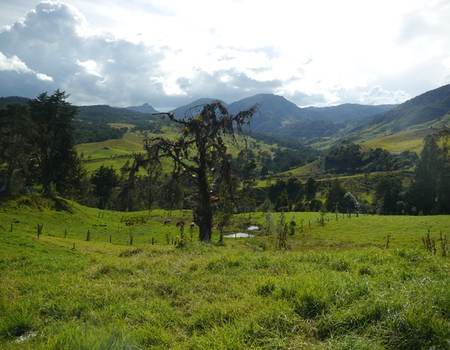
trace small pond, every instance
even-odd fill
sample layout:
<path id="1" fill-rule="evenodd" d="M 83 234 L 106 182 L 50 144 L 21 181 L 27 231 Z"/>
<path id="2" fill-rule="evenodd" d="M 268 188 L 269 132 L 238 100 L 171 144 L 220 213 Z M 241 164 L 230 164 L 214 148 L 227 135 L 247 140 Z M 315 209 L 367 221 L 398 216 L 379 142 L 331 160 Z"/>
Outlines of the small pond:
<path id="1" fill-rule="evenodd" d="M 246 233 L 237 233 L 233 234 L 225 235 L 224 238 L 249 238 L 254 237 L 254 235 Z"/>

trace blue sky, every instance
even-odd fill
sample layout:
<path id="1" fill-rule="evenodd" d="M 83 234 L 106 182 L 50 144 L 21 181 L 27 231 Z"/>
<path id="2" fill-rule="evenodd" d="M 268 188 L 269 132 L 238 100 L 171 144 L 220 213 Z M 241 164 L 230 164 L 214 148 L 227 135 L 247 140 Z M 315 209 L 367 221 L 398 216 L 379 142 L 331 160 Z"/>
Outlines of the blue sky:
<path id="1" fill-rule="evenodd" d="M 259 93 L 272 93 L 283 96 L 300 106 L 326 106 L 344 103 L 378 104 L 399 103 L 431 89 L 450 83 L 450 2 L 446 0 L 282 0 L 275 1 L 257 0 L 154 0 L 96 0 L 50 1 L 0 0 L 0 96 L 20 95 L 33 98 L 43 91 L 53 92 L 57 87 L 70 95 L 70 101 L 78 105 L 107 104 L 114 106 L 127 106 L 148 103 L 160 110 L 168 110 L 202 97 L 219 98 L 229 103 Z"/>

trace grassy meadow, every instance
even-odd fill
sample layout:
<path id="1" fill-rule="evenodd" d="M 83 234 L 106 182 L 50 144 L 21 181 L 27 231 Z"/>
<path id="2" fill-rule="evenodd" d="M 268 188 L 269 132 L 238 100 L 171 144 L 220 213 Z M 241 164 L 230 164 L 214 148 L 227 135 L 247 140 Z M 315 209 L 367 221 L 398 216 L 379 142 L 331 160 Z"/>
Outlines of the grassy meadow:
<path id="1" fill-rule="evenodd" d="M 132 132 L 130 131 L 125 133 L 122 139 L 112 139 L 100 142 L 86 143 L 80 144 L 76 146 L 77 152 L 83 156 L 83 164 L 89 174 L 93 172 L 102 165 L 119 170 L 128 160 L 132 161 L 134 153 L 144 152 L 143 143 L 146 135 L 150 137 L 160 137 L 161 135 L 148 132 Z M 256 152 L 266 152 L 273 155 L 273 146 L 267 144 L 261 141 L 248 137 L 248 146 Z M 164 132 L 163 137 L 171 139 L 179 136 L 179 129 L 172 127 L 163 127 Z M 230 138 L 225 137 L 225 140 L 229 146 L 229 152 L 233 157 L 237 157 L 241 149 L 234 145 Z M 119 123 L 111 123 L 111 127 L 126 127 L 130 128 L 134 125 Z M 245 145 L 244 140 L 238 136 L 237 140 L 241 148 Z"/>
<path id="2" fill-rule="evenodd" d="M 368 141 L 359 144 L 363 147 L 372 148 L 374 149 L 379 148 L 392 152 L 400 153 L 404 151 L 412 151 L 420 154 L 423 147 L 423 142 L 424 138 L 429 131 L 427 130 L 423 130 L 419 131 L 408 131 L 404 132 L 372 139 Z"/>
<path id="3" fill-rule="evenodd" d="M 197 243 L 195 229 L 185 228 L 186 241 L 182 248 L 173 246 L 182 232 L 174 225 L 178 221 L 191 222 L 191 212 L 154 210 L 150 212 L 122 213 L 86 208 L 71 202 L 60 201 L 56 208 L 50 209 L 51 203 L 38 197 L 24 198 L 0 204 L 0 349 L 447 349 L 450 345 L 450 259 L 446 237 L 450 230 L 450 216 L 417 217 L 399 216 L 352 216 L 328 214 L 322 217 L 317 213 L 285 213 L 286 223 L 295 222 L 295 233 L 287 238 L 288 250 L 276 250 L 278 224 L 282 214 L 255 213 L 235 216 L 224 233 L 244 232 L 250 223 L 260 227 L 253 238 L 225 240 L 223 245 Z M 423 239 L 429 233 L 432 253 L 424 248 Z M 131 217 L 142 217 L 142 222 L 128 226 Z M 172 225 L 163 225 L 170 216 Z M 215 232 L 212 239 L 217 242 L 219 234 Z M 269 223 L 273 233 L 266 234 Z M 38 238 L 38 228 L 43 226 Z"/>

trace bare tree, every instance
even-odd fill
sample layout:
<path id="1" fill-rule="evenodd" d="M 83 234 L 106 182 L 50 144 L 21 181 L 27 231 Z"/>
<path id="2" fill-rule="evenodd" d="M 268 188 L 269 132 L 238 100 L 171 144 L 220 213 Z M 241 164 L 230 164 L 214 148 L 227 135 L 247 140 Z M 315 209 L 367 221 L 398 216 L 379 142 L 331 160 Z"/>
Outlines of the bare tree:
<path id="1" fill-rule="evenodd" d="M 218 186 L 226 187 L 226 193 L 231 199 L 236 192 L 237 186 L 232 170 L 231 155 L 227 153 L 227 147 L 223 137 L 229 137 L 233 143 L 238 144 L 237 136 L 241 136 L 245 142 L 243 126 L 249 124 L 257 109 L 256 105 L 232 116 L 219 100 L 215 102 L 191 108 L 185 114 L 183 118 L 176 118 L 173 113 L 163 113 L 162 116 L 166 116 L 173 122 L 181 126 L 180 135 L 175 140 L 161 137 L 153 137 L 145 140 L 145 148 L 147 152 L 146 162 L 159 163 L 162 157 L 172 159 L 172 172 L 171 179 L 176 180 L 185 175 L 194 182 L 196 189 L 195 197 L 194 220 L 199 228 L 199 240 L 210 243 L 212 232 L 214 208 L 217 203 Z"/>

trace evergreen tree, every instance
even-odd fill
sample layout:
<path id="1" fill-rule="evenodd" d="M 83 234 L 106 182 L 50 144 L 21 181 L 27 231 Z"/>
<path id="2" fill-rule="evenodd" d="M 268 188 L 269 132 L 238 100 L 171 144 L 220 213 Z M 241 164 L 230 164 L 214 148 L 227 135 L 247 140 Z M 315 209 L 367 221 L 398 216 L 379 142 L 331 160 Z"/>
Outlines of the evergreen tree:
<path id="1" fill-rule="evenodd" d="M 446 128 L 442 128 L 438 134 L 440 138 L 440 147 L 441 151 L 439 154 L 438 170 L 437 179 L 437 213 L 442 214 L 450 214 L 450 166 L 449 151 L 450 151 L 448 143 L 450 135 L 450 129 Z"/>
<path id="2" fill-rule="evenodd" d="M 435 212 L 436 205 L 437 185 L 437 173 L 439 166 L 439 156 L 440 150 L 438 144 L 438 134 L 430 134 L 425 139 L 424 146 L 420 156 L 419 161 L 416 167 L 413 181 L 410 188 L 411 201 L 417 209 L 426 215 Z"/>
<path id="3" fill-rule="evenodd" d="M 31 118 L 34 123 L 36 131 L 34 139 L 32 141 L 34 148 L 33 155 L 36 161 L 36 176 L 41 184 L 44 195 L 54 196 L 53 190 L 55 189 L 62 194 L 67 194 L 76 183 L 73 182 L 80 179 L 82 169 L 74 145 L 74 138 L 73 134 L 74 128 L 72 123 L 77 113 L 77 107 L 72 105 L 65 100 L 69 97 L 63 92 L 56 90 L 53 95 L 49 96 L 45 93 L 40 94 L 37 98 L 29 102 L 29 107 Z"/>
<path id="4" fill-rule="evenodd" d="M 311 177 L 307 179 L 305 186 L 306 201 L 309 201 L 315 198 L 317 190 L 317 182 Z"/>
<path id="5" fill-rule="evenodd" d="M 398 212 L 397 203 L 402 200 L 401 194 L 403 190 L 402 180 L 401 177 L 395 174 L 387 174 L 385 175 L 381 175 L 376 183 L 375 187 L 375 191 L 374 198 L 378 205 L 378 209 L 380 214 L 385 214 L 389 215 L 396 214 L 402 214 Z"/>
<path id="6" fill-rule="evenodd" d="M 284 188 L 280 195 L 277 199 L 276 204 L 275 202 L 275 207 L 277 211 L 289 211 L 290 209 L 290 203 L 288 193 L 286 188 Z"/>
<path id="7" fill-rule="evenodd" d="M 325 204 L 326 210 L 330 212 L 334 212 L 337 206 L 338 211 L 341 212 L 345 212 L 345 207 L 343 202 L 346 191 L 341 185 L 337 179 L 335 179 L 332 184 L 328 192 Z"/>
<path id="8" fill-rule="evenodd" d="M 414 177 L 409 192 L 411 205 L 416 207 L 417 211 L 421 212 L 426 215 L 429 214 L 446 214 L 450 213 L 450 163 L 448 157 L 449 148 L 448 143 L 450 132 L 446 127 L 437 132 L 429 135 L 425 138 L 423 149 L 416 167 Z"/>
<path id="9" fill-rule="evenodd" d="M 93 191 L 95 196 L 99 198 L 98 207 L 100 209 L 105 209 L 108 201 L 113 192 L 114 188 L 118 186 L 120 182 L 119 177 L 113 167 L 108 168 L 102 165 L 91 175 L 91 182 L 93 185 Z"/>

